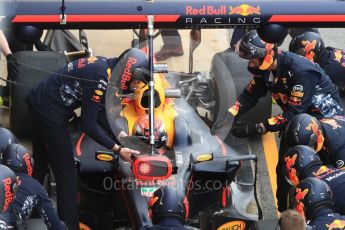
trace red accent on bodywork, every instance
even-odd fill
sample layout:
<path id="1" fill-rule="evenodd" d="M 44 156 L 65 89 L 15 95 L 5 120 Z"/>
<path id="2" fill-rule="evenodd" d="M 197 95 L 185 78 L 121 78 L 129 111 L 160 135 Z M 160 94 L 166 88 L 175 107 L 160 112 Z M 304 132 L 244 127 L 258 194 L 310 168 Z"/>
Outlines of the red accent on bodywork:
<path id="1" fill-rule="evenodd" d="M 68 15 L 67 22 L 71 23 L 84 22 L 123 22 L 147 22 L 147 15 Z M 22 23 L 26 22 L 37 23 L 60 23 L 60 15 L 16 15 L 12 21 L 14 23 Z M 175 22 L 179 19 L 180 15 L 154 15 L 155 22 Z"/>
<path id="2" fill-rule="evenodd" d="M 81 148 L 80 149 L 81 143 L 85 135 L 85 133 L 82 133 L 78 140 L 76 146 L 76 150 L 75 148 L 76 152 L 76 153 L 78 157 L 82 155 Z"/>
<path id="3" fill-rule="evenodd" d="M 222 140 L 220 139 L 216 136 L 215 136 L 217 141 L 218 141 L 221 147 L 222 153 L 224 156 L 227 156 L 227 150 Z"/>
<path id="4" fill-rule="evenodd" d="M 345 15 L 274 15 L 267 21 L 270 22 L 345 22 Z"/>

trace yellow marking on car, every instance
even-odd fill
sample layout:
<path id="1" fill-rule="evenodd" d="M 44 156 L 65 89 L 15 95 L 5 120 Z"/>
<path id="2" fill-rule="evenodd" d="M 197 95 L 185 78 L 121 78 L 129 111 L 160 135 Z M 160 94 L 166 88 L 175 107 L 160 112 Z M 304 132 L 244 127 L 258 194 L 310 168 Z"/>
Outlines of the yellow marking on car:
<path id="1" fill-rule="evenodd" d="M 200 155 L 196 158 L 198 162 L 207 161 L 211 160 L 212 159 L 212 155 L 210 154 L 203 154 L 201 155 Z"/>

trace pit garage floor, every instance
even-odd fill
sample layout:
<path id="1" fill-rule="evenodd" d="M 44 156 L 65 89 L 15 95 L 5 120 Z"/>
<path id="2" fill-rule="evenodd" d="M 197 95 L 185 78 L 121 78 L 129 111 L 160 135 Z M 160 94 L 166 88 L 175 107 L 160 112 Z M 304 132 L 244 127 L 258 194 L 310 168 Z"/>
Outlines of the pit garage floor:
<path id="1" fill-rule="evenodd" d="M 275 168 L 278 157 L 278 153 L 279 139 L 276 134 L 271 133 L 261 137 L 256 137 L 245 140 L 236 140 L 241 142 L 245 141 L 248 144 L 250 152 L 258 156 L 258 184 L 259 198 L 263 211 L 264 219 L 269 220 L 277 219 L 278 215 L 276 208 L 275 193 L 276 188 L 275 177 Z M 87 30 L 86 33 L 88 37 L 89 45 L 92 49 L 94 55 L 109 57 L 117 56 L 127 48 L 130 47 L 133 36 L 132 30 L 109 30 L 105 31 L 101 30 Z M 220 29 L 218 30 L 202 30 L 202 43 L 194 53 L 194 71 L 209 71 L 212 58 L 215 53 L 225 50 L 229 47 L 229 40 L 233 30 Z M 169 71 L 181 71 L 188 72 L 189 31 L 190 30 L 180 30 L 185 53 L 185 56 L 171 58 L 164 62 L 168 64 Z M 326 46 L 330 46 L 345 49 L 345 44 L 344 40 L 345 34 L 345 29 L 320 29 L 320 32 L 325 42 Z M 4 127 L 8 127 L 8 118 L 9 112 L 7 108 L 3 107 L 0 110 L 0 124 Z M 2 56 L 0 62 L 0 77 L 6 77 L 6 59 Z M 154 40 L 154 52 L 158 51 L 162 45 L 162 40 L 160 36 Z M 21 140 L 19 141 L 31 150 L 31 144 L 30 140 Z M 291 37 L 288 37 L 281 48 L 286 50 Z M 273 113 L 276 114 L 280 112 L 278 107 L 273 104 Z"/>

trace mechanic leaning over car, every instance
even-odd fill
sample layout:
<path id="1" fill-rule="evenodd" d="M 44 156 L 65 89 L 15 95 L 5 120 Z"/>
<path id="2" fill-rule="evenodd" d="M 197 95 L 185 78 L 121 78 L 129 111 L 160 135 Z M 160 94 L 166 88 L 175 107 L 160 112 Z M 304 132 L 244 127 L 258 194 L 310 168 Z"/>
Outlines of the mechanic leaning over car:
<path id="1" fill-rule="evenodd" d="M 8 222 L 12 225 L 16 224 L 22 228 L 20 229 L 26 229 L 26 221 L 31 215 L 34 209 L 38 210 L 41 217 L 48 229 L 57 230 L 63 230 L 67 229 L 66 225 L 59 219 L 57 212 L 42 185 L 36 180 L 31 177 L 32 175 L 34 162 L 26 148 L 18 144 L 8 144 L 1 156 L 2 163 L 14 171 L 20 179 L 20 184 L 16 193 L 14 200 L 9 208 L 9 218 Z"/>
<path id="2" fill-rule="evenodd" d="M 345 183 L 345 170 L 339 169 L 328 165 L 324 165 L 317 153 L 312 148 L 303 145 L 299 145 L 289 149 L 284 156 L 284 165 L 282 165 L 282 170 L 286 179 L 291 185 L 295 186 L 304 179 L 311 177 L 315 177 L 327 183 L 330 187 L 334 196 L 335 204 L 335 211 L 345 216 L 345 194 L 343 190 Z"/>
<path id="3" fill-rule="evenodd" d="M 341 116 L 336 116 L 329 118 L 323 118 L 318 121 L 317 119 L 313 117 L 308 114 L 300 114 L 293 117 L 288 124 L 285 129 L 285 137 L 287 149 L 288 148 L 298 145 L 305 145 L 310 147 L 314 149 L 319 155 L 321 159 L 325 164 L 329 164 L 335 167 L 340 168 L 345 167 L 345 117 Z"/>
<path id="4" fill-rule="evenodd" d="M 312 32 L 306 32 L 292 39 L 289 46 L 289 51 L 300 55 L 306 57 L 306 58 L 319 64 L 322 69 L 327 73 L 333 82 L 335 84 L 339 87 L 344 88 L 345 86 L 345 51 L 343 50 L 331 47 L 325 47 L 322 39 L 319 34 Z"/>
<path id="5" fill-rule="evenodd" d="M 251 125 L 235 121 L 231 132 L 237 137 L 242 138 L 257 134 L 261 135 L 269 131 L 274 132 L 283 130 L 286 123 L 294 116 L 301 113 L 308 113 L 318 118 L 329 117 L 343 114 L 343 108 L 342 108 L 337 88 L 331 81 L 328 75 L 319 66 L 300 56 L 289 52 L 278 52 L 277 48 L 275 44 L 266 43 L 260 39 L 256 31 L 249 31 L 239 42 L 236 48 L 238 55 L 242 58 L 249 60 L 248 71 L 253 74 L 253 77 L 234 105 L 230 107 L 223 118 L 217 120 L 210 131 L 214 134 L 223 126 L 236 117 L 240 116 L 256 105 L 259 98 L 265 96 L 269 91 L 283 111 L 283 113 L 260 123 Z M 282 157 L 285 150 L 284 136 L 282 136 L 280 145 L 279 156 L 279 161 L 276 169 L 277 175 L 277 188 L 278 210 L 283 212 L 286 208 L 287 183 L 282 176 L 281 167 L 282 163 Z"/>
<path id="6" fill-rule="evenodd" d="M 73 146 L 67 126 L 69 121 L 73 116 L 74 110 L 81 107 L 81 119 L 82 127 L 86 134 L 98 143 L 119 154 L 124 161 L 132 162 L 131 155 L 140 153 L 128 148 L 122 148 L 113 141 L 105 132 L 97 121 L 97 118 L 105 114 L 104 106 L 107 84 L 115 65 L 118 65 L 120 79 L 116 79 L 122 94 L 131 93 L 130 83 L 134 80 L 138 71 L 133 71 L 141 68 L 148 69 L 148 61 L 144 53 L 138 49 L 133 48 L 124 52 L 118 59 L 114 58 L 95 57 L 81 58 L 70 63 L 55 73 L 45 79 L 30 91 L 27 97 L 27 101 L 32 118 L 34 134 L 33 150 L 35 163 L 33 177 L 43 183 L 45 175 L 47 171 L 47 162 L 51 165 L 56 180 L 57 198 L 57 206 L 60 219 L 64 221 L 70 230 L 79 229 L 78 220 L 78 205 L 77 201 L 78 189 L 78 180 L 74 162 Z"/>
<path id="7" fill-rule="evenodd" d="M 307 229 L 326 230 L 345 229 L 345 216 L 341 215 L 334 211 L 334 203 L 332 191 L 330 187 L 323 181 L 319 179 L 315 178 L 307 178 L 299 183 L 296 187 L 291 189 L 289 193 L 289 208 L 293 208 L 301 214 L 308 222 L 309 220 Z"/>

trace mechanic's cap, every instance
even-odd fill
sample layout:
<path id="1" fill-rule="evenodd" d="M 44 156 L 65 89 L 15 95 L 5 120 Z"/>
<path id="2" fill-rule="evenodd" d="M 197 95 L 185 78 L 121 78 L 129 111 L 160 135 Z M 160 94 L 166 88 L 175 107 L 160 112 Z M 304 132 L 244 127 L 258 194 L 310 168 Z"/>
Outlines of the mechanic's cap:
<path id="1" fill-rule="evenodd" d="M 0 165 L 0 214 L 1 214 L 7 211 L 9 206 L 12 202 L 14 200 L 14 196 L 19 184 L 19 179 L 11 169 L 4 165 Z"/>
<path id="2" fill-rule="evenodd" d="M 135 48 L 131 48 L 122 53 L 119 57 L 117 61 L 118 61 L 114 68 L 114 72 L 116 79 L 116 85 L 119 89 L 119 95 L 130 94 L 134 92 L 131 87 L 131 83 L 137 81 L 142 81 L 146 83 L 149 82 L 150 77 L 149 68 L 149 62 L 147 58 L 145 53 L 139 49 Z"/>
<path id="3" fill-rule="evenodd" d="M 181 221 L 182 224 L 184 224 L 189 213 L 189 205 L 188 201 L 186 197 L 179 196 L 178 192 L 176 188 L 168 187 L 162 187 L 157 189 L 154 193 L 150 199 L 148 204 L 149 208 L 149 215 L 152 219 L 152 224 L 158 224 L 162 219 L 167 218 L 175 218 Z"/>
<path id="4" fill-rule="evenodd" d="M 300 55 L 303 56 L 312 61 L 315 61 L 321 52 L 325 47 L 324 48 L 324 43 L 319 34 L 314 32 L 306 32 L 302 34 L 297 36 L 292 39 L 289 45 L 289 51 Z"/>
<path id="5" fill-rule="evenodd" d="M 23 146 L 19 144 L 9 144 L 5 149 L 1 156 L 2 163 L 10 168 L 15 171 L 18 172 L 24 173 L 30 176 L 32 176 L 34 162 L 27 149 Z"/>
<path id="6" fill-rule="evenodd" d="M 259 59 L 261 63 L 259 67 L 260 70 L 267 70 L 273 63 L 276 58 L 277 52 L 277 48 L 276 44 L 268 43 L 267 43 L 262 40 L 261 40 L 259 36 L 255 30 L 251 30 L 240 40 L 236 46 L 236 52 L 241 58 L 245 59 L 250 60 L 258 58 Z"/>
<path id="7" fill-rule="evenodd" d="M 328 208 L 334 210 L 334 204 L 332 192 L 329 186 L 323 181 L 317 178 L 310 177 L 305 179 L 298 184 L 294 189 L 294 187 L 290 190 L 288 199 L 289 203 L 289 208 L 293 208 L 306 218 L 307 220 L 311 220 L 316 211 L 322 208 Z"/>
<path id="8" fill-rule="evenodd" d="M 297 145 L 306 145 L 314 149 L 318 152 L 322 149 L 324 143 L 324 139 L 322 127 L 320 123 L 317 119 L 313 117 L 308 114 L 299 114 L 292 118 L 288 124 L 285 129 L 285 137 L 287 146 L 290 147 Z"/>
<path id="9" fill-rule="evenodd" d="M 14 134 L 9 130 L 5 128 L 1 127 L 0 128 L 0 153 L 2 153 L 8 144 L 14 143 L 18 143 L 18 141 Z"/>
<path id="10" fill-rule="evenodd" d="M 316 166 L 321 166 L 322 162 L 319 157 L 317 153 L 311 148 L 307 146 L 302 145 L 298 145 L 289 149 L 284 155 L 284 159 L 283 172 L 286 179 L 291 185 L 296 186 L 299 182 L 299 181 L 304 179 L 311 170 Z"/>

